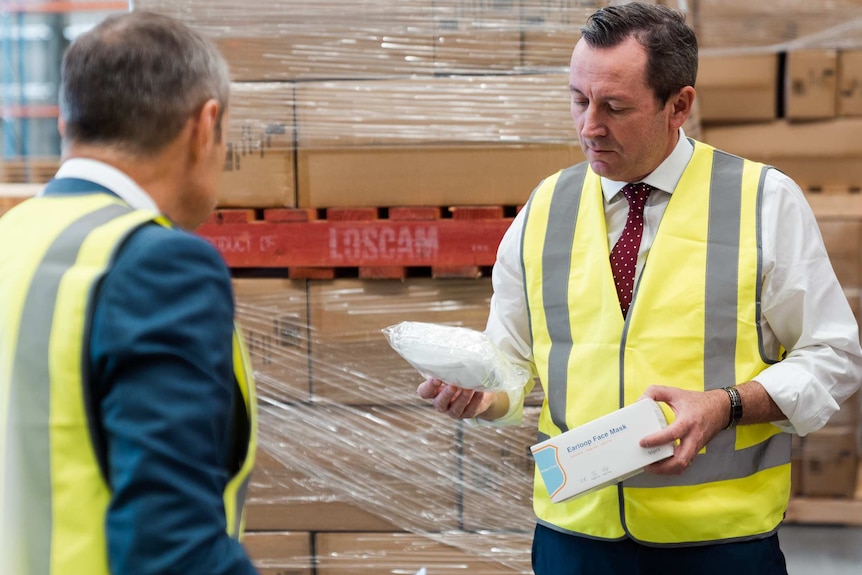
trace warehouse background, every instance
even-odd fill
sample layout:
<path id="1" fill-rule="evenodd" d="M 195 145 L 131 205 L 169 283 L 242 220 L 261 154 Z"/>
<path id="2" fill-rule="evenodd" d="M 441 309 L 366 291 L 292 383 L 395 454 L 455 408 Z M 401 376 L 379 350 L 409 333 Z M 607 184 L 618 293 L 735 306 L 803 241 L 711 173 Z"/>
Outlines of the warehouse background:
<path id="1" fill-rule="evenodd" d="M 215 39 L 231 65 L 233 84 L 227 158 L 217 214 L 199 231 L 220 249 L 234 272 L 239 314 L 255 363 L 261 391 L 261 456 L 250 492 L 247 545 L 265 575 L 413 573 L 425 565 L 430 575 L 529 573 L 532 461 L 529 455 L 541 394 L 530 396 L 523 426 L 505 429 L 475 428 L 439 417 L 414 395 L 419 378 L 388 346 L 379 329 L 407 319 L 483 329 L 490 295 L 489 272 L 498 238 L 539 179 L 581 160 L 568 108 L 567 65 L 580 25 L 594 9 L 612 2 L 593 0 L 278 0 L 251 4 L 222 0 L 136 0 L 133 7 L 176 16 Z M 668 0 L 662 3 L 685 9 L 702 45 L 697 107 L 685 133 L 731 152 L 775 165 L 795 178 L 807 192 L 841 283 L 858 319 L 862 290 L 862 1 L 746 0 Z M 107 14 L 128 9 L 126 2 L 34 1 L 0 3 L 0 81 L 3 116 L 0 214 L 51 177 L 59 162 L 56 100 L 60 58 L 71 39 Z M 838 574 L 843 565 L 861 565 L 862 489 L 859 484 L 860 406 L 854 396 L 826 428 L 795 443 L 792 501 L 785 530 L 792 575 L 811 569 Z M 819 542 L 830 564 L 803 542 Z"/>

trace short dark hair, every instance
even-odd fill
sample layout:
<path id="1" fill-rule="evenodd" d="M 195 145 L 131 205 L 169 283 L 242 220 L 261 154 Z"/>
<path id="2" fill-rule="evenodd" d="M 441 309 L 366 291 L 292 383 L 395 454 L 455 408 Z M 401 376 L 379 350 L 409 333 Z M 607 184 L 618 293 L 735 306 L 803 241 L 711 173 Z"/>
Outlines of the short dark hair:
<path id="1" fill-rule="evenodd" d="M 216 99 L 220 105 L 216 136 L 221 138 L 221 121 L 228 102 L 230 84 L 228 68 L 222 56 L 212 43 L 182 23 L 168 17 L 146 12 L 133 12 L 111 16 L 78 38 L 67 50 L 63 60 L 60 99 L 61 117 L 65 125 L 65 141 L 118 147 L 133 154 L 150 155 L 160 150 L 177 136 L 187 121 L 209 99 Z"/>
<path id="2" fill-rule="evenodd" d="M 661 107 L 675 93 L 686 86 L 694 86 L 698 67 L 698 48 L 695 33 L 686 22 L 684 13 L 665 6 L 633 2 L 631 3 L 601 8 L 589 17 L 581 31 L 583 38 L 589 46 L 599 48 L 615 47 L 632 36 L 646 49 L 647 55 L 646 81 L 653 90 Z"/>

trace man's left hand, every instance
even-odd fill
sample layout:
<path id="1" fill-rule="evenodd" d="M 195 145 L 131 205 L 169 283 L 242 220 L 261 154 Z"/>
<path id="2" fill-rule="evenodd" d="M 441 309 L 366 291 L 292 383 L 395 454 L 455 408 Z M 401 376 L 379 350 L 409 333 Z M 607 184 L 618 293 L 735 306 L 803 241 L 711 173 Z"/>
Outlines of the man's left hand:
<path id="1" fill-rule="evenodd" d="M 677 475 L 683 473 L 691 464 L 698 452 L 728 424 L 729 400 L 725 391 L 719 389 L 706 392 L 689 391 L 665 386 L 651 386 L 646 389 L 644 396 L 667 404 L 675 414 L 675 420 L 662 430 L 644 438 L 640 442 L 641 447 L 648 448 L 678 441 L 674 448 L 674 456 L 647 466 L 644 471 L 665 475 Z"/>

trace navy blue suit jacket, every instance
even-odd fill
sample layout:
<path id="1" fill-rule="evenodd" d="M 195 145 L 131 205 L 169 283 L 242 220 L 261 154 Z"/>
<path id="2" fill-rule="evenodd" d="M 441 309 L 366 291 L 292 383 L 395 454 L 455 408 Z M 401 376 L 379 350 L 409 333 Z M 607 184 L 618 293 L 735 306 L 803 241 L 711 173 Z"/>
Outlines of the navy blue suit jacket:
<path id="1" fill-rule="evenodd" d="M 229 469 L 235 468 L 239 450 L 232 430 L 235 425 L 238 401 L 232 363 L 234 304 L 229 272 L 217 249 L 194 234 L 153 224 L 140 228 L 120 247 L 115 263 L 96 289 L 89 345 L 91 392 L 101 429 L 107 473 L 112 492 L 106 523 L 110 569 L 113 574 L 239 575 L 256 573 L 239 542 L 227 536 L 223 500 Z M 75 193 L 77 187 L 56 179 L 48 188 L 46 194 Z"/>

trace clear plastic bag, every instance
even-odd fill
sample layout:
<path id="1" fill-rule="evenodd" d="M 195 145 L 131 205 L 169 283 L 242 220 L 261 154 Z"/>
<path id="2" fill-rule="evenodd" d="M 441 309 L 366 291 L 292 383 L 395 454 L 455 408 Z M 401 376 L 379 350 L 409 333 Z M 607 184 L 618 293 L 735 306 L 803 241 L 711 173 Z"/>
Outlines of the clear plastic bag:
<path id="1" fill-rule="evenodd" d="M 392 348 L 421 374 L 426 377 L 434 377 L 446 383 L 467 389 L 483 391 L 512 391 L 522 388 L 530 377 L 528 370 L 509 361 L 496 345 L 482 332 L 466 328 L 429 323 L 405 321 L 382 330 Z"/>

